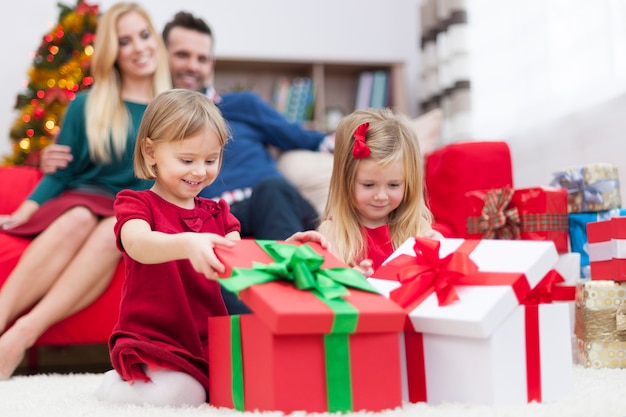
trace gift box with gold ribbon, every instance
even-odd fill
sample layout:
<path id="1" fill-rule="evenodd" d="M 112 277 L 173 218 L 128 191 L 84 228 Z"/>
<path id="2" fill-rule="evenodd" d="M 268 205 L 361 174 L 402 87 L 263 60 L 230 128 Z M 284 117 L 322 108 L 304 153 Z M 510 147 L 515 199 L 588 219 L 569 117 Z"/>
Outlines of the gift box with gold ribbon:
<path id="1" fill-rule="evenodd" d="M 541 186 L 514 190 L 508 187 L 498 189 L 473 191 L 466 193 L 466 213 L 467 225 L 465 238 L 470 239 L 546 240 L 553 241 L 559 254 L 569 252 L 568 238 L 567 191 L 554 187 Z"/>
<path id="2" fill-rule="evenodd" d="M 575 329 L 578 342 L 577 362 L 589 368 L 626 368 L 626 282 L 617 282 L 609 280 L 599 280 L 581 282 L 577 285 L 576 298 L 576 312 Z"/>
<path id="3" fill-rule="evenodd" d="M 417 237 L 406 242 L 368 279 L 374 286 L 404 308 L 409 318 L 405 332 L 406 369 L 408 402 L 425 401 L 429 403 L 457 402 L 487 404 L 519 404 L 533 401 L 546 402 L 562 399 L 573 393 L 573 368 L 569 303 L 555 303 L 551 301 L 572 299 L 570 288 L 558 286 L 565 280 L 554 268 L 559 258 L 553 242 L 541 241 L 445 239 L 440 242 Z"/>
<path id="4" fill-rule="evenodd" d="M 579 166 L 564 169 L 553 174 L 554 178 L 551 183 L 552 185 L 566 189 L 568 193 L 568 213 L 591 212 L 598 212 L 621 207 L 621 199 L 618 169 L 615 165 L 608 163 L 596 163 Z"/>
<path id="5" fill-rule="evenodd" d="M 238 294 L 254 313 L 240 316 L 209 318 L 209 338 L 208 355 L 210 378 L 209 402 L 216 406 L 245 410 L 273 410 L 287 413 L 296 411 L 319 412 L 376 411 L 398 407 L 401 403 L 400 333 L 405 321 L 405 313 L 399 306 L 378 293 L 361 274 L 343 264 L 317 244 L 309 243 L 303 245 L 273 241 L 241 240 L 232 248 L 216 248 L 216 254 L 228 268 L 220 282 L 225 288 Z"/>

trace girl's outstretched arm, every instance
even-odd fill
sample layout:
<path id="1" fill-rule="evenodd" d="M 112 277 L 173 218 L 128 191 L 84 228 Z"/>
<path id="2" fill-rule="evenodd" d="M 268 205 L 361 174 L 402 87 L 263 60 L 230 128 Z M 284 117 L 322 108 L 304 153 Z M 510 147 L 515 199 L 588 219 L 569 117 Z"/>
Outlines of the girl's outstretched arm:
<path id="1" fill-rule="evenodd" d="M 214 253 L 214 246 L 232 247 L 239 233 L 231 234 L 226 237 L 211 233 L 198 233 L 188 232 L 173 234 L 164 233 L 151 230 L 149 224 L 143 220 L 137 219 L 132 219 L 123 224 L 121 231 L 121 242 L 125 250 L 131 258 L 141 263 L 148 264 L 162 263 L 177 260 L 188 259 L 196 271 L 204 274 L 207 278 L 216 279 L 218 272 L 223 272 L 225 268 Z"/>

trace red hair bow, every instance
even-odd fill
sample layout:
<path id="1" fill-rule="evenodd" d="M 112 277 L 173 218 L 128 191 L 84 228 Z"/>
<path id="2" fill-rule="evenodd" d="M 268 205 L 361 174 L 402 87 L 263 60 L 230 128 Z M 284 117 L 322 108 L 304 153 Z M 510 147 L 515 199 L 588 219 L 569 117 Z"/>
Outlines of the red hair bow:
<path id="1" fill-rule="evenodd" d="M 369 123 L 367 122 L 358 126 L 354 134 L 354 138 L 355 140 L 352 153 L 354 158 L 357 159 L 365 158 L 369 156 L 371 151 L 366 143 L 365 138 L 369 127 Z"/>

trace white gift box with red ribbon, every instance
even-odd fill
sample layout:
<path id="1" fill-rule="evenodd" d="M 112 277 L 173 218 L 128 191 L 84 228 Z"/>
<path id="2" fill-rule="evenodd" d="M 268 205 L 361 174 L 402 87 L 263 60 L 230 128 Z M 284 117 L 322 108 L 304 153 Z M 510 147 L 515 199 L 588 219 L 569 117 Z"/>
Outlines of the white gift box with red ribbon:
<path id="1" fill-rule="evenodd" d="M 570 331 L 570 315 L 568 303 L 550 303 L 560 297 L 558 284 L 564 279 L 553 269 L 559 257 L 552 241 L 483 240 L 445 239 L 441 241 L 419 238 L 408 240 L 396 250 L 370 280 L 375 287 L 406 309 L 408 317 L 405 333 L 404 396 L 410 402 L 425 401 L 429 403 L 458 402 L 485 404 L 519 404 L 532 401 L 547 402 L 561 399 L 573 394 L 573 368 Z"/>

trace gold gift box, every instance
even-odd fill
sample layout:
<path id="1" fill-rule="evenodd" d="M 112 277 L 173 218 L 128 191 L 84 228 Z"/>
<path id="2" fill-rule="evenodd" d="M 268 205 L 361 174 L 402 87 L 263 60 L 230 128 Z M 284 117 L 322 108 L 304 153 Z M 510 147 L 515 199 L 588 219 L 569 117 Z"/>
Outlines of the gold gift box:
<path id="1" fill-rule="evenodd" d="M 621 207 L 621 199 L 618 169 L 615 165 L 607 163 L 598 163 L 565 169 L 555 174 L 555 179 L 552 184 L 558 186 L 568 189 L 568 213 L 591 212 L 598 212 Z"/>
<path id="2" fill-rule="evenodd" d="M 626 368 L 626 282 L 620 282 L 605 280 L 591 280 L 577 283 L 576 296 L 575 332 L 577 340 L 577 350 L 576 354 L 577 362 L 587 367 L 598 368 Z"/>

